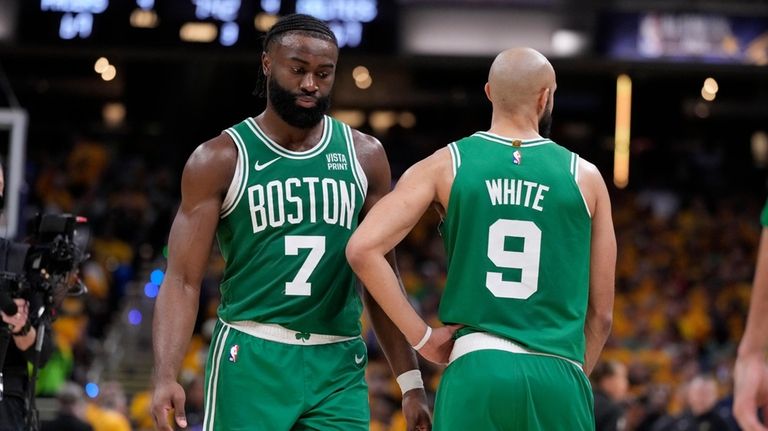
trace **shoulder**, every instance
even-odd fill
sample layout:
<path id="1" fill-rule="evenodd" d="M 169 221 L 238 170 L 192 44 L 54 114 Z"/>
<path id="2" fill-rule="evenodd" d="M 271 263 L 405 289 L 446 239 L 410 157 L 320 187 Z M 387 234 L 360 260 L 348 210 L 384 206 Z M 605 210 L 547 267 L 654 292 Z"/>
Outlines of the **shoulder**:
<path id="1" fill-rule="evenodd" d="M 602 175 L 596 166 L 592 163 L 580 157 L 579 158 L 579 177 L 582 178 L 588 179 L 589 181 L 604 182 Z"/>
<path id="2" fill-rule="evenodd" d="M 370 135 L 361 132 L 355 129 L 351 129 L 351 132 L 356 154 L 360 162 L 365 169 L 366 164 L 382 158 L 383 157 L 386 162 L 386 153 L 382 144 L 378 139 Z"/>
<path id="3" fill-rule="evenodd" d="M 217 167 L 223 164 L 227 164 L 231 163 L 233 167 L 238 157 L 238 153 L 233 140 L 226 132 L 221 134 L 197 146 L 190 156 L 187 162 L 187 166 Z"/>
<path id="4" fill-rule="evenodd" d="M 192 181 L 197 184 L 200 183 L 207 184 L 216 188 L 227 188 L 234 174 L 238 158 L 238 153 L 234 142 L 230 136 L 223 132 L 222 134 L 199 145 L 192 153 L 189 157 L 185 166 L 183 176 L 183 182 Z"/>
<path id="5" fill-rule="evenodd" d="M 610 200 L 606 183 L 599 169 L 592 163 L 579 157 L 578 174 L 578 185 L 590 210 L 590 214 L 595 215 L 595 210 L 599 207 L 610 207 Z M 599 205 L 600 201 L 604 204 Z"/>
<path id="6" fill-rule="evenodd" d="M 439 184 L 445 182 L 451 184 L 454 176 L 453 169 L 453 157 L 448 147 L 442 147 L 426 158 L 416 163 L 405 171 L 400 180 L 416 180 L 422 182 L 431 182 L 435 181 Z"/>

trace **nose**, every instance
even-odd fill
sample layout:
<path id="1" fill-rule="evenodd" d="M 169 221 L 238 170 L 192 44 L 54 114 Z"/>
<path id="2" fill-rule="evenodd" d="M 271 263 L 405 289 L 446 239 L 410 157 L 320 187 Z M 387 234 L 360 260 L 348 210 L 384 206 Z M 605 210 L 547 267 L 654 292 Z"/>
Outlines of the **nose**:
<path id="1" fill-rule="evenodd" d="M 314 93 L 319 89 L 315 81 L 313 74 L 307 72 L 302 79 L 301 84 L 301 90 L 307 93 Z"/>

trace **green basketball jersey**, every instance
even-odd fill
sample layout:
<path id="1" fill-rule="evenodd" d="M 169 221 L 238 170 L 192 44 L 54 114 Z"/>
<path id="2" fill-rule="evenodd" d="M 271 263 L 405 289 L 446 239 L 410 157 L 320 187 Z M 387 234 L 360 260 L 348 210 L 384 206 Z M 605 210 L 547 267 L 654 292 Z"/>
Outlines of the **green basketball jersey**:
<path id="1" fill-rule="evenodd" d="M 455 176 L 442 229 L 448 262 L 448 277 L 439 312 L 442 322 L 465 324 L 468 331 L 484 331 L 508 338 L 534 351 L 561 356 L 582 364 L 585 350 L 584 327 L 588 299 L 591 232 L 591 217 L 578 185 L 578 156 L 549 140 L 514 141 L 485 132 L 479 132 L 449 145 L 454 165 Z"/>
<path id="2" fill-rule="evenodd" d="M 765 227 L 768 227 L 768 201 L 767 201 L 761 213 L 760 222 L 761 220 L 761 225 Z"/>
<path id="3" fill-rule="evenodd" d="M 226 265 L 221 286 L 221 303 L 217 312 L 224 321 L 252 321 L 277 324 L 300 332 L 347 336 L 359 336 L 362 305 L 355 288 L 356 278 L 345 258 L 345 248 L 349 238 L 356 227 L 367 189 L 367 180 L 357 160 L 350 127 L 327 116 L 323 119 L 323 132 L 320 141 L 310 150 L 299 152 L 287 150 L 270 139 L 251 117 L 226 131 L 235 143 L 239 154 L 236 172 L 222 206 L 217 238 Z"/>

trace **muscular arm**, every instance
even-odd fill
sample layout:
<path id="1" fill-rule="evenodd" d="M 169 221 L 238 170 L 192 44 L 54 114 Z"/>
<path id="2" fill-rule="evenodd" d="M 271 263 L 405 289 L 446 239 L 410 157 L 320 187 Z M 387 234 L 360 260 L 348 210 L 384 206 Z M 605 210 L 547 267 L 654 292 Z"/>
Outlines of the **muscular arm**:
<path id="1" fill-rule="evenodd" d="M 367 289 L 363 289 L 363 300 L 371 320 L 373 328 L 395 377 L 409 370 L 418 369 L 418 365 L 415 354 L 401 333 L 383 311 L 377 302 L 372 298 Z M 389 164 L 384 150 L 380 143 L 373 138 L 358 132 L 355 136 L 357 153 L 368 180 L 368 189 L 365 202 L 361 214 L 362 221 L 374 205 L 390 192 L 391 176 Z M 404 293 L 397 268 L 394 247 L 385 254 L 385 258 L 396 278 L 400 291 Z"/>
<path id="2" fill-rule="evenodd" d="M 615 281 L 615 272 L 617 249 L 612 219 L 610 199 L 604 180 L 598 170 L 591 164 L 581 161 L 580 169 L 583 174 L 578 184 L 582 190 L 592 215 L 592 230 L 590 268 L 590 281 L 588 307 L 585 325 L 586 350 L 584 364 L 585 373 L 589 376 L 597 361 L 610 332 L 612 321 Z"/>
<path id="3" fill-rule="evenodd" d="M 425 333 L 427 325 L 411 306 L 402 290 L 396 274 L 387 261 L 385 256 L 409 233 L 429 206 L 437 200 L 437 187 L 435 182 L 439 175 L 439 168 L 447 154 L 446 149 L 441 151 L 411 167 L 401 178 L 394 190 L 379 201 L 353 235 L 347 247 L 347 256 L 351 265 L 375 300 L 405 336 L 411 345 L 417 344 Z"/>
<path id="4" fill-rule="evenodd" d="M 175 384 L 181 363 L 191 337 L 199 303 L 200 284 L 206 270 L 224 193 L 231 181 L 236 161 L 236 151 L 229 137 L 222 135 L 199 146 L 190 157 L 184 169 L 181 186 L 182 196 L 181 204 L 170 231 L 168 268 L 155 305 L 153 327 L 153 346 L 155 362 L 154 376 L 156 389 L 153 411 L 156 421 L 164 422 L 164 418 L 158 418 L 162 411 L 175 407 L 177 411 L 177 420 L 183 417 L 183 393 L 161 394 L 161 388 Z M 167 401 L 173 401 L 173 405 L 157 405 Z M 165 400 L 172 396 L 182 399 Z"/>
<path id="5" fill-rule="evenodd" d="M 415 354 L 403 335 L 373 297 L 369 294 L 366 281 L 362 280 L 366 287 L 363 291 L 362 296 L 374 330 L 394 375 L 399 376 L 408 371 L 419 369 Z M 363 221 L 367 218 L 370 211 L 390 190 L 391 176 L 390 168 L 383 148 L 380 143 L 373 138 L 356 132 L 355 137 L 357 154 L 368 180 L 368 191 L 361 215 Z M 424 388 L 414 388 L 403 393 L 403 413 L 407 422 L 408 430 L 420 429 L 422 430 L 431 429 L 431 418 Z M 397 269 L 394 244 L 382 253 L 385 262 L 385 267 L 393 277 L 396 284 L 397 294 L 405 299 L 405 293 Z"/>

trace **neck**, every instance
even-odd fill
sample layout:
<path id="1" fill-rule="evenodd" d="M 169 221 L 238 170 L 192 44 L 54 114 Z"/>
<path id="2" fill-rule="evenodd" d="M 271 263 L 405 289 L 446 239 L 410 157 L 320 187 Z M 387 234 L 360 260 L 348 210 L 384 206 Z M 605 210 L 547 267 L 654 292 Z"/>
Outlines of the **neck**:
<path id="1" fill-rule="evenodd" d="M 281 146 L 292 151 L 301 151 L 310 149 L 316 145 L 322 133 L 323 121 L 318 122 L 317 124 L 307 129 L 298 128 L 285 122 L 268 103 L 267 109 L 254 119 L 264 133 Z"/>
<path id="2" fill-rule="evenodd" d="M 506 137 L 522 139 L 524 140 L 541 138 L 538 132 L 538 121 L 535 115 L 526 115 L 522 113 L 511 113 L 494 110 L 492 117 L 491 126 L 488 132 Z"/>

